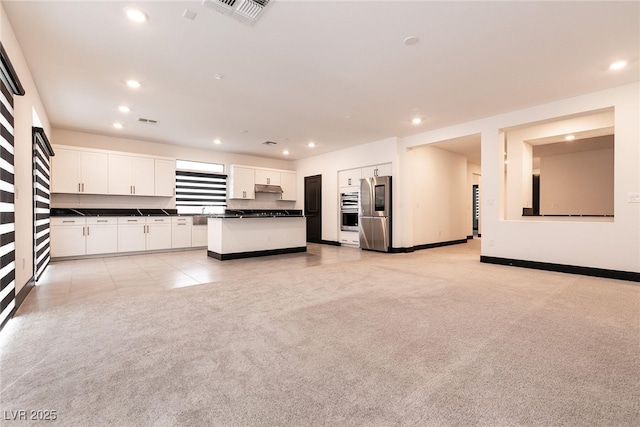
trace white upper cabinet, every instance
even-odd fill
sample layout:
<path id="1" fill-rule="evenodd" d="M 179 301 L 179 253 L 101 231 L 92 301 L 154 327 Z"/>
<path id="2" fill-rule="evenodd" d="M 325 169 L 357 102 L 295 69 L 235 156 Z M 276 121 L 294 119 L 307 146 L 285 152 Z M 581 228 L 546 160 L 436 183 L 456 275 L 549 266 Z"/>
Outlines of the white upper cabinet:
<path id="1" fill-rule="evenodd" d="M 295 201 L 297 197 L 297 174 L 294 172 L 280 172 L 280 184 L 283 191 L 281 200 L 286 201 Z"/>
<path id="2" fill-rule="evenodd" d="M 176 162 L 172 160 L 155 159 L 155 190 L 154 192 L 155 196 L 171 197 L 175 195 L 175 185 L 176 181 L 175 172 L 175 166 Z"/>
<path id="3" fill-rule="evenodd" d="M 362 174 L 362 178 L 368 178 L 380 176 L 392 176 L 392 164 L 390 163 L 383 164 L 366 167 L 361 170 Z"/>
<path id="4" fill-rule="evenodd" d="M 108 155 L 104 153 L 58 148 L 55 149 L 56 155 L 52 157 L 51 174 L 51 193 L 92 194 L 106 194 L 108 189 Z"/>
<path id="5" fill-rule="evenodd" d="M 230 167 L 230 185 L 229 198 L 234 199 L 255 199 L 255 170 L 251 168 L 232 165 Z"/>
<path id="6" fill-rule="evenodd" d="M 51 193 L 118 195 L 156 196 L 171 197 L 175 195 L 175 160 L 171 159 L 148 157 L 119 152 L 113 152 L 56 145 L 54 148 L 56 155 L 52 157 L 51 170 Z"/>
<path id="7" fill-rule="evenodd" d="M 126 156 L 126 155 L 109 154 L 109 179 L 108 194 L 115 195 L 126 195 L 153 196 L 155 193 L 155 166 L 154 159 L 150 158 Z"/>
<path id="8" fill-rule="evenodd" d="M 340 171 L 339 171 L 338 175 L 339 183 L 339 187 L 343 187 L 360 186 L 360 180 L 362 176 L 362 172 L 360 168 L 353 169 Z"/>
<path id="9" fill-rule="evenodd" d="M 255 184 L 270 185 L 281 185 L 281 172 L 272 170 L 262 169 L 255 169 Z"/>

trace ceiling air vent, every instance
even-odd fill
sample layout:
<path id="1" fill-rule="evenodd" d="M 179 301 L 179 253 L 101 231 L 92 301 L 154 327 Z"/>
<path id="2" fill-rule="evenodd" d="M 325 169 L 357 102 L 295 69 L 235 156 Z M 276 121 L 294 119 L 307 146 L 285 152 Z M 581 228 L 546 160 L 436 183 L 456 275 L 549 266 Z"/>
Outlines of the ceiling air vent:
<path id="1" fill-rule="evenodd" d="M 276 142 L 270 141 L 266 141 L 261 144 L 269 146 L 275 145 L 278 143 Z"/>
<path id="2" fill-rule="evenodd" d="M 228 15 L 241 22 L 251 26 L 256 22 L 258 18 L 271 0 L 203 0 L 202 4 L 207 6 L 223 14 Z"/>
<path id="3" fill-rule="evenodd" d="M 158 122 L 159 121 L 155 120 L 144 118 L 138 118 L 137 121 L 141 123 L 152 125 L 156 125 Z"/>

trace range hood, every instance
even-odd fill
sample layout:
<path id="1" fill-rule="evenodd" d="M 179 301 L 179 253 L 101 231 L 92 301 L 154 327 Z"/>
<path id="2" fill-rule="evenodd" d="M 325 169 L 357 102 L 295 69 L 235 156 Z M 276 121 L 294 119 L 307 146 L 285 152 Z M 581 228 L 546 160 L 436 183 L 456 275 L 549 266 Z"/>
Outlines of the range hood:
<path id="1" fill-rule="evenodd" d="M 273 193 L 282 194 L 283 192 L 281 186 L 275 185 L 270 185 L 256 184 L 255 187 L 255 192 L 266 193 Z"/>

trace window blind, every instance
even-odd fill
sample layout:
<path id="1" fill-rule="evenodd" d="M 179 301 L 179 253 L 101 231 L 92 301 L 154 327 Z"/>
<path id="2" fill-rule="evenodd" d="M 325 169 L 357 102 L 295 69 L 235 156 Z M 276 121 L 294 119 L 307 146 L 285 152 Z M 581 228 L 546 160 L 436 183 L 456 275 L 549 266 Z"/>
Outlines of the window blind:
<path id="1" fill-rule="evenodd" d="M 213 211 L 222 211 L 226 206 L 226 175 L 198 172 L 176 170 L 176 206 L 179 211 L 191 211 L 195 214 L 197 209 L 201 209 L 204 207 L 214 207 Z M 207 211 L 212 211 L 212 209 L 207 209 Z M 192 208 L 190 209 L 180 209 L 183 208 Z"/>

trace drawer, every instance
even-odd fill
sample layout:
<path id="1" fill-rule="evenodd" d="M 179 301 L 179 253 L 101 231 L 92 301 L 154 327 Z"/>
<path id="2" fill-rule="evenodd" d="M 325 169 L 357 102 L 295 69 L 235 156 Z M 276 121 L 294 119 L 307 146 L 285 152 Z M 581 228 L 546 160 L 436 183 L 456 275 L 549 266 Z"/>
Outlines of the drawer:
<path id="1" fill-rule="evenodd" d="M 83 217 L 50 217 L 50 226 L 65 226 L 82 225 L 82 226 L 86 225 L 86 219 Z"/>
<path id="2" fill-rule="evenodd" d="M 153 224 L 171 224 L 171 218 L 169 217 L 147 217 L 146 220 L 146 224 L 150 225 Z"/>
<path id="3" fill-rule="evenodd" d="M 118 217 L 117 219 L 117 223 L 120 224 L 146 224 L 145 218 L 143 217 Z"/>
<path id="4" fill-rule="evenodd" d="M 174 225 L 177 224 L 192 225 L 193 219 L 192 217 L 188 216 L 184 216 L 180 217 L 173 217 L 171 218 L 172 222 Z"/>
<path id="5" fill-rule="evenodd" d="M 86 218 L 86 224 L 89 225 L 117 225 L 118 221 L 118 217 L 88 217 L 90 218 Z"/>

